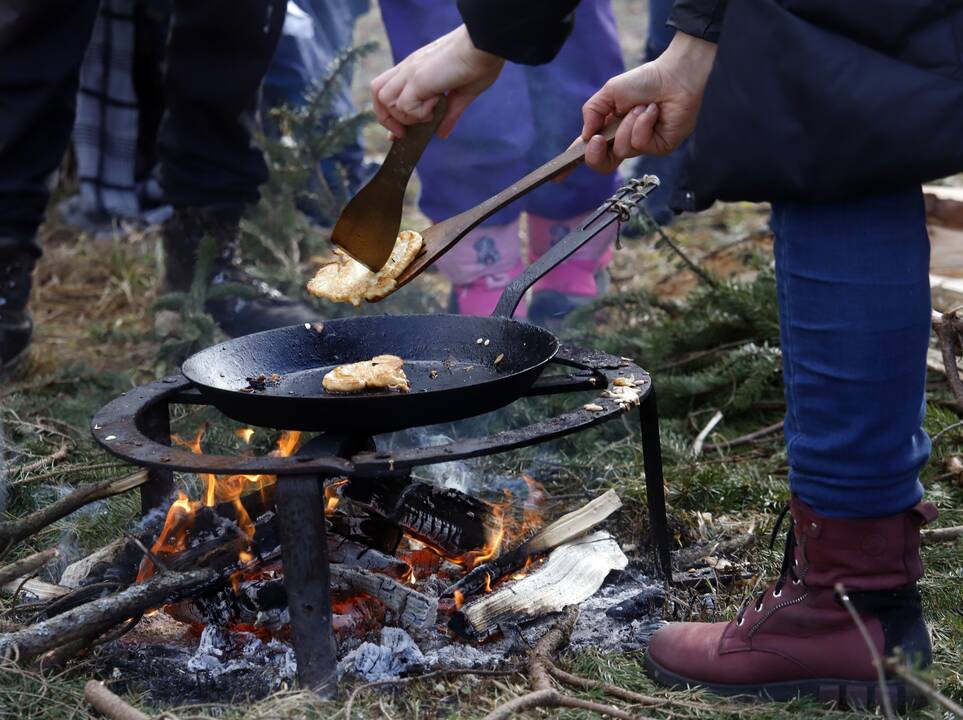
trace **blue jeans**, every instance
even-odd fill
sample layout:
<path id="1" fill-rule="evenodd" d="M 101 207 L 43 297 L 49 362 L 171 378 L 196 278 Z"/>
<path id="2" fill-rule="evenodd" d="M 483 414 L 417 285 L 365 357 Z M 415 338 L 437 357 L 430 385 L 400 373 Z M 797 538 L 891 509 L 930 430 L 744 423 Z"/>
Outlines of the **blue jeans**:
<path id="1" fill-rule="evenodd" d="M 785 427 L 792 490 L 821 515 L 836 517 L 878 517 L 897 513 L 919 502 L 922 494 L 918 473 L 929 457 L 931 443 L 924 431 L 926 358 L 930 330 L 929 249 L 921 190 L 916 189 L 833 204 L 774 203 L 772 213 L 787 415 Z"/>

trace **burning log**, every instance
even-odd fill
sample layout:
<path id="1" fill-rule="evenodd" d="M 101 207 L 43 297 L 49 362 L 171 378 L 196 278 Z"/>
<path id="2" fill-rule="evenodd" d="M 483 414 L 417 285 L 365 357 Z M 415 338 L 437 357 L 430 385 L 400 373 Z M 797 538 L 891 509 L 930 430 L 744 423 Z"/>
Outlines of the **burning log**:
<path id="1" fill-rule="evenodd" d="M 126 476 L 91 484 L 79 488 L 57 501 L 21 519 L 0 523 L 0 556 L 4 555 L 14 546 L 23 540 L 80 508 L 93 502 L 129 491 L 147 482 L 147 472 L 142 470 Z"/>
<path id="2" fill-rule="evenodd" d="M 403 528 L 407 533 L 450 558 L 494 548 L 503 531 L 502 511 L 495 506 L 454 489 L 439 487 L 419 481 L 392 478 L 373 481 L 366 479 L 347 483 L 342 489 L 342 495 L 357 505 L 392 521 Z"/>
<path id="3" fill-rule="evenodd" d="M 550 555 L 546 563 L 535 572 L 463 606 L 452 618 L 449 626 L 461 636 L 473 638 L 485 638 L 494 632 L 499 625 L 562 610 L 566 606 L 576 605 L 594 594 L 611 571 L 624 569 L 629 562 L 618 544 L 607 531 L 599 531 L 572 542 L 558 547 Z"/>
<path id="4" fill-rule="evenodd" d="M 402 538 L 403 533 L 397 524 L 379 516 L 367 514 L 360 516 L 339 512 L 327 515 L 327 521 L 331 532 L 347 539 L 389 555 L 395 552 Z"/>
<path id="5" fill-rule="evenodd" d="M 437 600 L 426 596 L 391 578 L 344 567 L 332 565 L 330 569 L 332 580 L 347 584 L 355 591 L 372 596 L 397 614 L 401 626 L 405 628 L 426 628 L 434 625 L 437 614 Z"/>
<path id="6" fill-rule="evenodd" d="M 345 538 L 333 535 L 329 535 L 327 539 L 329 562 L 354 568 L 366 570 L 398 579 L 406 578 L 412 572 L 409 564 L 402 560 Z"/>
<path id="7" fill-rule="evenodd" d="M 0 657 L 11 657 L 28 662 L 60 646 L 84 639 L 92 640 L 112 627 L 167 602 L 188 596 L 209 585 L 223 580 L 223 572 L 209 568 L 182 573 L 167 573 L 151 577 L 147 582 L 133 586 L 113 595 L 97 599 L 39 623 L 0 637 Z"/>
<path id="8" fill-rule="evenodd" d="M 0 587 L 11 581 L 19 577 L 28 575 L 36 571 L 58 555 L 56 548 L 50 548 L 33 554 L 0 568 Z"/>
<path id="9" fill-rule="evenodd" d="M 442 593 L 442 597 L 452 596 L 457 592 L 466 597 L 476 594 L 496 580 L 523 567 L 532 558 L 549 551 L 580 536 L 605 520 L 622 506 L 621 500 L 614 490 L 609 490 L 580 508 L 559 518 L 514 549 L 485 564 L 480 565 Z"/>

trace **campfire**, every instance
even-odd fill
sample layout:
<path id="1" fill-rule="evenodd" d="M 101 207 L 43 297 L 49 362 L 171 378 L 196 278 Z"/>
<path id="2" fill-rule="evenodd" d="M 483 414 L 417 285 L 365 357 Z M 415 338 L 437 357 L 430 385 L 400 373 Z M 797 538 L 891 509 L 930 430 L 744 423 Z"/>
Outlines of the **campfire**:
<path id="1" fill-rule="evenodd" d="M 374 680 L 441 667 L 490 668 L 506 663 L 520 643 L 534 643 L 563 610 L 578 607 L 582 613 L 571 633 L 570 643 L 620 651 L 637 647 L 654 621 L 658 585 L 647 579 L 653 565 L 630 561 L 604 525 L 622 506 L 614 489 L 559 506 L 536 478 L 525 474 L 496 483 L 482 477 L 473 487 L 448 487 L 444 469 L 474 457 L 512 450 L 590 427 L 640 409 L 658 571 L 667 557 L 654 410 L 646 401 L 650 385 L 646 373 L 626 359 L 564 348 L 557 353 L 567 374 L 545 375 L 529 394 L 593 393 L 593 401 L 541 422 L 492 435 L 381 451 L 371 438 L 324 433 L 313 435 L 245 426 L 236 428 L 238 455 L 218 455 L 203 426 L 187 438 L 169 433 L 170 404 L 205 404 L 186 379 L 175 376 L 143 386 L 108 404 L 92 421 L 95 438 L 114 453 L 148 468 L 46 509 L 40 523 L 96 499 L 140 487 L 144 514 L 135 530 L 65 569 L 57 586 L 25 582 L 23 592 L 46 595 L 32 623 L 2 637 L 0 649 L 25 661 L 55 667 L 105 641 L 112 650 L 99 656 L 105 672 L 168 697 L 190 685 L 195 699 L 224 696 L 226 678 L 234 678 L 233 694 L 262 694 L 295 682 L 325 695 L 344 674 Z M 414 469 L 433 466 L 432 483 Z"/>

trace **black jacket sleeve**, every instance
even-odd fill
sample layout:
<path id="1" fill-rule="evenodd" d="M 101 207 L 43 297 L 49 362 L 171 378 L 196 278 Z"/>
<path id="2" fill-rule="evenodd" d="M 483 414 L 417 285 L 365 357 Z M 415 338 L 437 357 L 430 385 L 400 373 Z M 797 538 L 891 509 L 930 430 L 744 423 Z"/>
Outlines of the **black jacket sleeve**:
<path id="1" fill-rule="evenodd" d="M 531 65 L 543 64 L 552 60 L 559 51 L 572 30 L 574 19 L 574 10 L 580 0 L 458 0 L 458 8 L 475 47 L 516 63 Z"/>
<path id="2" fill-rule="evenodd" d="M 713 42 L 718 42 L 723 18 L 728 0 L 675 0 L 668 22 L 669 25 L 687 34 Z"/>

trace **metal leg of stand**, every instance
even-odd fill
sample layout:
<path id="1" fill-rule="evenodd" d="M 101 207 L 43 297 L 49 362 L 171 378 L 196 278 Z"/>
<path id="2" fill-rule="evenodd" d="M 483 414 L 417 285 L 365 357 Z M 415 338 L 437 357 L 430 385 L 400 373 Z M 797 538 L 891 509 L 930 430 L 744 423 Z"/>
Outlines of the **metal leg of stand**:
<path id="1" fill-rule="evenodd" d="M 330 596 L 330 577 L 321 478 L 309 476 L 279 476 L 277 483 L 276 507 L 281 540 L 285 587 L 287 592 L 293 642 L 298 668 L 298 678 L 302 688 L 314 690 L 322 698 L 332 697 L 336 690 L 337 655 L 333 632 Z"/>
<path id="2" fill-rule="evenodd" d="M 166 508 L 174 487 L 173 470 L 152 467 L 148 469 L 148 482 L 140 487 L 141 500 L 141 514 L 145 515 L 153 509 L 161 507 Z M 167 403 L 161 402 L 150 408 L 144 415 L 142 429 L 144 434 L 153 441 L 166 445 L 171 445 L 171 434 L 169 408 Z"/>
<path id="3" fill-rule="evenodd" d="M 655 547 L 658 566 L 664 578 L 670 581 L 672 577 L 671 570 L 670 545 L 668 533 L 662 461 L 656 396 L 654 386 L 639 408 L 641 428 L 641 435 L 647 496 L 647 502 L 652 543 Z"/>

